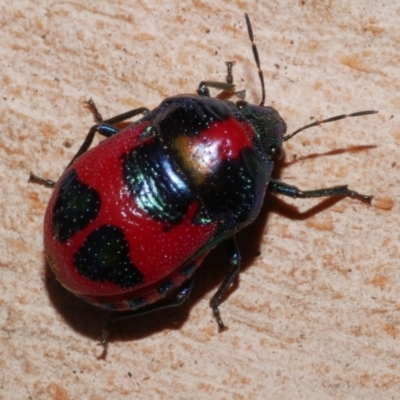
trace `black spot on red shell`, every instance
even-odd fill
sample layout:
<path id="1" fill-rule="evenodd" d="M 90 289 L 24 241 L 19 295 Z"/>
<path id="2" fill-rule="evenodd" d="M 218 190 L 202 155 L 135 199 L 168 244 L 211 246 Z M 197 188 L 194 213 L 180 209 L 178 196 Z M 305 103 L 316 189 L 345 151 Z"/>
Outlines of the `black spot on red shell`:
<path id="1" fill-rule="evenodd" d="M 74 265 L 77 271 L 85 277 L 93 281 L 106 282 L 113 283 L 123 288 L 130 288 L 142 284 L 144 280 L 143 276 L 139 269 L 132 263 L 129 253 L 129 244 L 122 229 L 116 226 L 108 225 L 103 225 L 90 233 L 82 245 L 77 251 L 74 256 Z"/>
<path id="2" fill-rule="evenodd" d="M 66 174 L 61 183 L 60 189 L 54 206 L 52 218 L 52 229 L 55 236 L 59 242 L 64 243 L 76 233 L 88 226 L 98 215 L 101 205 L 101 199 L 99 194 L 96 190 L 81 182 L 76 171 L 73 169 Z"/>
<path id="3" fill-rule="evenodd" d="M 169 157 L 162 143 L 158 141 L 141 146 L 128 153 L 123 156 L 123 175 L 127 186 L 133 198 L 138 206 L 156 220 L 164 222 L 168 227 L 172 224 L 179 224 L 185 216 L 190 205 L 194 199 L 194 195 L 184 175 Z"/>

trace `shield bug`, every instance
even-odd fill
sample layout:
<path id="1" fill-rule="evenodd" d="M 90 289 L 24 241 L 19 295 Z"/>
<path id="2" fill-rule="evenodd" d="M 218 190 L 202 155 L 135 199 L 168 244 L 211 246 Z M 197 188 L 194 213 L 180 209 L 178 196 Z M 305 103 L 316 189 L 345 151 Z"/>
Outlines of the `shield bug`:
<path id="1" fill-rule="evenodd" d="M 241 261 L 235 234 L 256 219 L 267 191 L 291 197 L 308 198 L 330 196 L 347 196 L 370 203 L 371 197 L 349 189 L 346 185 L 306 191 L 270 178 L 276 162 L 281 158 L 283 143 L 307 128 L 345 118 L 373 114 L 377 111 L 362 111 L 313 122 L 287 135 L 285 122 L 274 108 L 265 106 L 265 90 L 264 79 L 249 17 L 244 14 L 261 85 L 261 101 L 257 106 L 242 99 L 236 102 L 211 97 L 209 88 L 234 93 L 232 70 L 234 62 L 227 62 L 227 82 L 201 81 L 195 94 L 178 95 L 167 98 L 152 110 L 143 107 L 103 120 L 93 101 L 89 103 L 97 122 L 89 131 L 82 145 L 67 167 L 57 183 L 31 175 L 31 180 L 54 188 L 45 216 L 44 227 L 45 258 L 61 284 L 70 291 L 92 304 L 110 311 L 131 311 L 133 315 L 182 304 L 190 294 L 194 274 L 210 250 L 223 241 L 229 254 L 230 267 L 223 281 L 209 303 L 221 331 L 225 328 L 220 315 L 219 307 L 227 290 L 239 273 Z M 89 149 L 96 133 L 107 138 L 97 146 Z M 117 124 L 139 115 L 140 119 L 122 129 Z M 106 344 L 108 336 L 107 331 L 101 340 Z"/>

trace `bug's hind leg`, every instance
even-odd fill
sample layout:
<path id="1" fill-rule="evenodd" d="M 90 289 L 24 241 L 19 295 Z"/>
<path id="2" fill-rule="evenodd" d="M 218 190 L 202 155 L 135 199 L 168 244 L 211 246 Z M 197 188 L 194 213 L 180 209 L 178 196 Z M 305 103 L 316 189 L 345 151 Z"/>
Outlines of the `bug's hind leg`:
<path id="1" fill-rule="evenodd" d="M 103 330 L 100 343 L 106 348 L 110 335 L 110 326 L 113 322 L 133 318 L 147 314 L 157 311 L 171 308 L 180 306 L 188 299 L 191 293 L 193 285 L 194 280 L 194 276 L 192 276 L 179 287 L 173 297 L 168 300 L 168 301 L 161 304 L 157 303 L 151 305 L 142 309 L 137 310 L 130 312 L 128 312 L 122 315 L 116 314 L 110 316 L 107 321 L 106 325 Z"/>

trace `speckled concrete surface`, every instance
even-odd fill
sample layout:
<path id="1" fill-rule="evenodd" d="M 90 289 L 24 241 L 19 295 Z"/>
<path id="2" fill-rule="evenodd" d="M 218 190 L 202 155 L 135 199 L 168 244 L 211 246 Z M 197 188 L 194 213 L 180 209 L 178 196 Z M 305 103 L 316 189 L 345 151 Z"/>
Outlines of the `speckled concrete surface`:
<path id="1" fill-rule="evenodd" d="M 145 2 L 113 1 L 58 2 L 20 0 L 9 5 L 0 5 L 2 26 L 0 124 L 3 133 L 0 143 L 0 294 L 0 399 L 171 399 L 396 399 L 400 392 L 400 275 L 399 248 L 400 36 L 398 25 L 400 6 L 395 2 L 347 1 L 315 2 L 221 2 Z M 93 97 L 105 118 L 142 105 L 152 108 L 169 95 L 194 92 L 201 79 L 225 80 L 225 60 L 236 60 L 234 74 L 238 89 L 247 89 L 247 100 L 257 102 L 261 92 L 244 21 L 244 11 L 250 13 L 267 86 L 267 102 L 279 110 L 291 131 L 315 119 L 366 109 L 378 109 L 380 114 L 333 123 L 303 133 L 286 144 L 286 157 L 276 171 L 279 178 L 305 189 L 347 183 L 351 188 L 375 196 L 370 206 L 353 200 L 290 200 L 268 196 L 260 220 L 240 234 L 239 243 L 245 256 L 241 277 L 220 309 L 230 330 L 219 335 L 207 303 L 229 266 L 223 251 L 216 249 L 199 271 L 193 296 L 183 308 L 116 324 L 106 357 L 97 344 L 105 316 L 63 290 L 45 266 L 42 248 L 42 221 L 50 190 L 26 183 L 30 171 L 55 180 L 73 155 L 93 121 L 83 102 Z"/>

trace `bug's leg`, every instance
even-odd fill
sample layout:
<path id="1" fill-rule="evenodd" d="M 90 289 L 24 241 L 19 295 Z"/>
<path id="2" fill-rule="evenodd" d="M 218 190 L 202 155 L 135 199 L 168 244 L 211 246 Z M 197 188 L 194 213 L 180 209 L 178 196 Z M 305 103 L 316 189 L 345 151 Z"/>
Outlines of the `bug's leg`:
<path id="1" fill-rule="evenodd" d="M 340 196 L 350 197 L 369 203 L 371 202 L 372 196 L 362 194 L 355 191 L 349 189 L 347 185 L 343 185 L 326 188 L 311 190 L 303 191 L 294 186 L 276 180 L 272 180 L 269 182 L 268 189 L 269 191 L 275 193 L 282 194 L 289 197 L 296 198 L 315 198 L 319 197 Z"/>
<path id="2" fill-rule="evenodd" d="M 197 94 L 201 96 L 211 97 L 210 95 L 209 88 L 212 88 L 225 91 L 228 92 L 234 93 L 235 85 L 230 83 L 223 82 L 207 81 L 201 81 L 199 85 L 197 90 Z"/>
<path id="3" fill-rule="evenodd" d="M 146 115 L 149 111 L 149 109 L 145 107 L 141 107 L 136 109 L 131 110 L 108 119 L 104 120 L 98 110 L 97 107 L 91 98 L 87 103 L 91 111 L 94 116 L 95 120 L 98 124 L 105 123 L 103 124 L 114 125 L 127 120 L 141 114 Z"/>
<path id="4" fill-rule="evenodd" d="M 238 248 L 235 236 L 233 236 L 226 240 L 225 243 L 230 259 L 231 266 L 227 274 L 219 288 L 210 301 L 210 306 L 217 321 L 219 330 L 220 332 L 227 329 L 222 320 L 220 315 L 219 306 L 222 302 L 224 296 L 231 285 L 237 276 L 240 270 L 241 262 L 241 258 L 239 248 Z"/>
<path id="5" fill-rule="evenodd" d="M 187 300 L 191 293 L 193 285 L 194 279 L 194 275 L 180 286 L 174 296 L 166 302 L 160 304 L 158 303 L 150 305 L 147 307 L 120 315 L 116 314 L 110 316 L 107 321 L 106 325 L 103 329 L 101 339 L 101 343 L 104 347 L 107 345 L 110 334 L 110 326 L 113 322 L 128 319 L 147 314 L 152 312 L 171 308 L 180 306 Z"/>
<path id="6" fill-rule="evenodd" d="M 95 133 L 97 132 L 107 137 L 111 136 L 119 132 L 117 128 L 105 123 L 100 123 L 102 124 L 97 124 L 91 127 L 84 141 L 78 151 L 69 163 L 66 168 L 67 168 L 79 157 L 88 150 L 94 138 Z M 51 188 L 55 186 L 55 182 L 37 176 L 31 172 L 29 177 L 28 182 L 45 185 L 45 187 L 49 187 Z"/>
<path id="7" fill-rule="evenodd" d="M 114 125 L 129 119 L 137 115 L 142 114 L 146 114 L 150 111 L 144 107 L 137 108 L 111 118 L 107 119 L 103 121 L 102 117 L 97 108 L 94 102 L 90 99 L 88 102 L 88 105 L 92 112 L 95 118 L 99 123 L 91 127 L 84 141 L 79 149 L 68 165 L 67 168 L 79 157 L 86 152 L 89 148 L 94 138 L 95 133 L 99 133 L 103 136 L 108 137 L 112 136 L 118 133 L 119 129 L 114 126 Z"/>
<path id="8" fill-rule="evenodd" d="M 75 155 L 67 166 L 67 168 L 79 157 L 88 150 L 93 140 L 96 132 L 106 137 L 109 137 L 118 133 L 120 131 L 114 125 L 134 117 L 140 114 L 146 115 L 150 110 L 144 107 L 137 108 L 111 118 L 104 120 L 98 110 L 93 100 L 91 98 L 87 103 L 96 120 L 97 124 L 91 127 L 83 143 Z M 40 184 L 51 188 L 55 186 L 55 182 L 37 176 L 31 173 L 28 182 Z"/>

